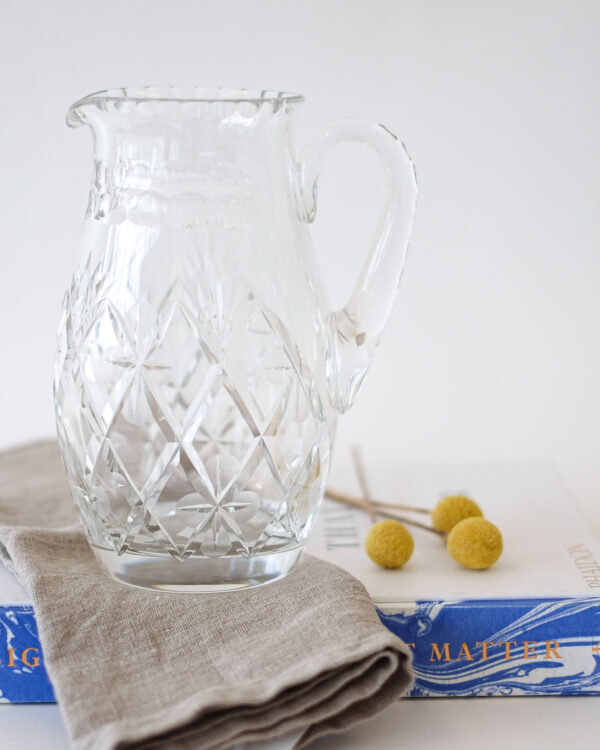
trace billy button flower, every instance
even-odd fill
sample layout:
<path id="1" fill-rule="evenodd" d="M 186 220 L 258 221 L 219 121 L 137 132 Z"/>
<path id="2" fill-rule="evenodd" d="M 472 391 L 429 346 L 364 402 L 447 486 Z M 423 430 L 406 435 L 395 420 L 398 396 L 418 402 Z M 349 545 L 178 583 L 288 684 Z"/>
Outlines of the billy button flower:
<path id="1" fill-rule="evenodd" d="M 433 529 L 449 533 L 456 524 L 465 519 L 472 517 L 482 517 L 483 513 L 477 503 L 465 495 L 457 494 L 445 496 L 439 501 L 431 512 L 431 518 Z"/>
<path id="2" fill-rule="evenodd" d="M 410 558 L 414 548 L 413 538 L 403 524 L 412 525 L 444 538 L 448 552 L 455 561 L 467 568 L 476 570 L 488 568 L 498 560 L 503 550 L 502 534 L 495 525 L 482 517 L 481 509 L 474 501 L 463 495 L 452 495 L 442 498 L 431 513 L 432 525 L 422 524 L 412 519 L 387 512 L 381 509 L 399 509 L 420 513 L 430 513 L 428 509 L 405 505 L 369 500 L 367 505 L 366 500 L 327 489 L 326 495 L 335 500 L 387 517 L 387 520 L 374 523 L 367 535 L 365 545 L 367 553 L 372 560 L 383 567 L 390 568 L 402 567 Z"/>
<path id="3" fill-rule="evenodd" d="M 372 561 L 384 568 L 400 568 L 411 558 L 414 548 L 414 540 L 407 528 L 400 521 L 393 519 L 376 522 L 370 529 L 365 540 L 365 549 Z"/>

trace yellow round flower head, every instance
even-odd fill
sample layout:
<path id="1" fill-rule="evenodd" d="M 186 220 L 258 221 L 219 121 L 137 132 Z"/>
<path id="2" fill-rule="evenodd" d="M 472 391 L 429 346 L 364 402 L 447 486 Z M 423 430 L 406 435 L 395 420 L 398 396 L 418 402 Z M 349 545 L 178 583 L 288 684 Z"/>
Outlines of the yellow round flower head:
<path id="1" fill-rule="evenodd" d="M 486 569 L 495 563 L 501 555 L 503 548 L 502 535 L 496 526 L 486 519 L 479 517 L 471 517 L 461 521 L 454 526 L 447 537 L 447 548 L 451 557 L 460 564 L 471 569 Z"/>
<path id="2" fill-rule="evenodd" d="M 396 520 L 388 519 L 374 524 L 367 534 L 365 542 L 366 552 L 373 562 L 385 568 L 398 568 L 404 565 L 411 557 L 414 547 L 414 542 L 410 533 L 402 523 Z"/>
<path id="3" fill-rule="evenodd" d="M 448 533 L 458 523 L 463 520 L 470 517 L 480 517 L 484 515 L 476 502 L 463 495 L 450 495 L 441 499 L 434 508 L 431 514 L 432 524 L 435 529 Z"/>

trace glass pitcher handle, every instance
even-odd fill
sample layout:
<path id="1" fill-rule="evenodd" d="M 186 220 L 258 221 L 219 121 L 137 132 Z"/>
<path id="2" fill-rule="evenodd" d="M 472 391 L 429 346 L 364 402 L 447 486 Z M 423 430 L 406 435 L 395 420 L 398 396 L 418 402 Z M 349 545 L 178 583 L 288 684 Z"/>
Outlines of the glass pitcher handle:
<path id="1" fill-rule="evenodd" d="M 370 365 L 381 333 L 389 318 L 397 292 L 405 261 L 415 209 L 417 189 L 416 176 L 413 164 L 402 142 L 384 126 L 353 119 L 344 119 L 329 124 L 312 138 L 303 151 L 299 165 L 301 192 L 307 221 L 312 222 L 316 215 L 317 180 L 324 158 L 334 146 L 347 141 L 364 143 L 374 149 L 381 159 L 386 183 L 386 196 L 383 211 L 369 252 L 349 301 L 342 309 L 332 313 L 330 317 L 330 333 L 333 343 L 330 361 L 327 368 L 330 393 L 334 407 L 340 413 L 345 412 L 354 402 Z"/>

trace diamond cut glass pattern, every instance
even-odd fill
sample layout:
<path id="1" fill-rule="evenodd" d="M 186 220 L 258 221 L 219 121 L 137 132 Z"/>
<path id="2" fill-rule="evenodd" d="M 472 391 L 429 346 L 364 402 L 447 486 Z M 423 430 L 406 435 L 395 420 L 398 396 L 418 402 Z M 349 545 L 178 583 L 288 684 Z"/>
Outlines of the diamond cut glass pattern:
<path id="1" fill-rule="evenodd" d="M 94 133 L 94 169 L 79 258 L 65 299 L 59 328 L 54 387 L 58 433 L 72 492 L 93 550 L 115 578 L 133 585 L 178 591 L 218 590 L 259 584 L 286 574 L 299 558 L 325 488 L 338 413 L 347 410 L 358 391 L 393 299 L 402 267 L 414 201 L 414 174 L 405 150 L 385 128 L 341 120 L 312 141 L 298 164 L 291 143 L 292 115 L 303 98 L 282 92 L 150 88 L 118 90 L 91 95 L 72 106 L 66 119 L 71 126 L 88 125 Z M 320 160 L 331 145 L 350 138 L 371 144 L 382 158 L 392 194 L 407 215 L 400 221 L 395 210 L 386 215 L 357 290 L 344 311 L 329 312 L 308 230 L 314 215 L 315 182 Z"/>
<path id="2" fill-rule="evenodd" d="M 64 393 L 79 390 L 81 411 L 60 423 L 65 445 L 76 446 L 78 462 L 94 466 L 84 486 L 86 498 L 117 554 L 138 549 L 164 551 L 180 559 L 193 555 L 220 556 L 233 553 L 243 555 L 302 542 L 302 530 L 292 509 L 312 469 L 312 480 L 319 482 L 320 471 L 313 469 L 328 452 L 328 437 L 323 415 L 314 412 L 307 393 L 312 384 L 301 382 L 294 363 L 298 353 L 289 352 L 257 303 L 241 319 L 234 340 L 240 356 L 230 370 L 201 338 L 195 314 L 186 311 L 181 300 L 176 298 L 169 309 L 163 304 L 163 317 L 157 317 L 155 340 L 147 339 L 141 347 L 135 326 L 125 331 L 126 321 L 135 317 L 116 313 L 114 304 L 101 304 L 77 355 L 64 362 L 57 384 L 57 400 L 64 413 Z M 88 427 L 90 420 L 96 425 L 95 441 Z M 82 377 L 83 387 L 79 389 L 73 379 Z M 256 329 L 256 318 L 263 320 L 262 328 Z"/>

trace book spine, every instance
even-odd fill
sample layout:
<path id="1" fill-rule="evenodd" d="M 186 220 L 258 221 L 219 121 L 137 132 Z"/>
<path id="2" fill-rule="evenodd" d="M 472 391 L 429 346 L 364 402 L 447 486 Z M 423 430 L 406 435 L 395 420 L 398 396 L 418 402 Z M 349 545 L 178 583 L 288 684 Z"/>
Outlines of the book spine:
<path id="1" fill-rule="evenodd" d="M 408 695 L 415 697 L 600 694 L 600 598 L 590 598 L 437 601 L 422 601 L 397 605 L 379 605 L 377 609 L 383 623 L 411 647 L 416 680 Z M 45 669 L 33 608 L 25 605 L 0 606 L 0 703 L 46 703 L 55 701 L 53 689 Z"/>
<path id="2" fill-rule="evenodd" d="M 600 694 L 600 597 L 583 598 L 437 601 L 423 601 L 394 605 L 378 605 L 378 613 L 383 623 L 408 644 L 413 652 L 416 680 L 408 696 L 420 697 Z"/>
<path id="3" fill-rule="evenodd" d="M 0 703 L 44 703 L 55 702 L 54 692 L 45 668 L 33 607 L 25 605 L 2 605 L 0 609 Z"/>

